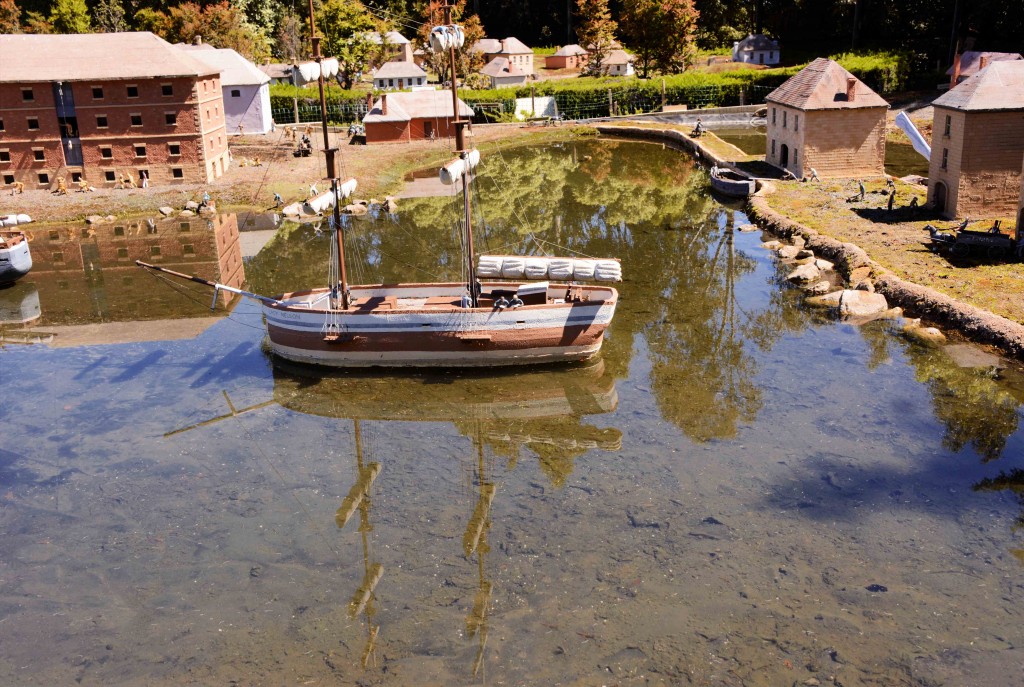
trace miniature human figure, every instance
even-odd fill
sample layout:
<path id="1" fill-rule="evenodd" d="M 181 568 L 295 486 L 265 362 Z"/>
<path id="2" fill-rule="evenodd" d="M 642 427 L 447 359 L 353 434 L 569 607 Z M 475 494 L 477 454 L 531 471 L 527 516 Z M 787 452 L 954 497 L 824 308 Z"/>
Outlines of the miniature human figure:
<path id="1" fill-rule="evenodd" d="M 862 180 L 858 180 L 859 196 L 860 201 L 865 199 L 865 187 Z"/>
<path id="2" fill-rule="evenodd" d="M 210 201 L 210 197 L 209 193 L 204 191 L 203 197 L 202 198 L 201 207 L 206 207 L 209 205 Z"/>
<path id="3" fill-rule="evenodd" d="M 244 135 L 244 125 L 240 122 L 239 121 L 238 128 L 238 132 L 240 136 Z"/>
<path id="4" fill-rule="evenodd" d="M 698 118 L 695 126 L 691 133 L 691 136 L 696 137 L 700 137 L 704 132 L 704 128 L 701 119 Z"/>
<path id="5" fill-rule="evenodd" d="M 304 140 L 308 140 L 309 135 L 312 133 L 313 128 L 312 124 L 307 124 L 304 130 L 304 132 L 303 136 Z"/>
<path id="6" fill-rule="evenodd" d="M 461 302 L 460 304 L 462 308 L 470 308 L 472 303 L 472 299 L 468 293 L 464 293 L 461 297 Z"/>
<path id="7" fill-rule="evenodd" d="M 895 189 L 895 185 L 893 180 L 892 177 L 887 177 L 886 181 L 886 185 L 888 189 L 893 190 Z"/>
<path id="8" fill-rule="evenodd" d="M 56 191 L 57 195 L 68 195 L 68 190 L 66 182 L 65 177 L 60 177 L 57 183 L 57 187 Z"/>
<path id="9" fill-rule="evenodd" d="M 509 301 L 502 295 L 494 302 L 494 307 L 499 310 L 503 310 L 509 306 Z"/>
<path id="10" fill-rule="evenodd" d="M 309 193 L 307 197 L 312 198 L 319 194 L 316 181 L 314 181 L 309 188 Z"/>
<path id="11" fill-rule="evenodd" d="M 887 205 L 887 209 L 890 213 L 893 209 L 895 198 L 896 192 L 894 187 L 889 194 Z"/>
<path id="12" fill-rule="evenodd" d="M 514 309 L 524 305 L 524 301 L 519 297 L 518 293 L 509 301 L 509 308 Z"/>
<path id="13" fill-rule="evenodd" d="M 280 207 L 284 205 L 283 200 L 281 196 L 278 192 L 274 192 L 274 197 L 275 207 Z"/>
<path id="14" fill-rule="evenodd" d="M 819 181 L 820 183 L 820 179 L 816 171 L 812 166 L 810 169 L 810 180 L 813 181 Z"/>
<path id="15" fill-rule="evenodd" d="M 78 192 L 88 192 L 90 189 L 87 182 L 84 177 L 79 179 L 78 186 Z"/>
<path id="16" fill-rule="evenodd" d="M 143 190 L 148 189 L 149 183 L 148 172 L 144 170 L 140 172 L 141 184 Z"/>
<path id="17" fill-rule="evenodd" d="M 710 172 L 711 176 L 716 177 L 717 177 L 719 173 L 719 169 L 715 163 L 711 168 Z"/>
<path id="18" fill-rule="evenodd" d="M 259 167 L 262 166 L 262 162 L 260 157 L 258 156 L 257 156 L 253 158 L 252 162 L 253 166 Z"/>
<path id="19" fill-rule="evenodd" d="M 917 208 L 919 205 L 919 200 L 917 196 L 913 196 L 909 204 L 910 209 L 911 208 Z"/>
<path id="20" fill-rule="evenodd" d="M 11 195 L 20 194 L 24 193 L 24 183 L 20 181 L 16 181 L 12 190 Z"/>

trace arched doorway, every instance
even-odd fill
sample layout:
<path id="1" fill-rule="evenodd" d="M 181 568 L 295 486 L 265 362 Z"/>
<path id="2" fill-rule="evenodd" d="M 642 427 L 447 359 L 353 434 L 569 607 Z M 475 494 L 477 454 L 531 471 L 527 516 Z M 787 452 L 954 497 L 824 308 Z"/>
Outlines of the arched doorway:
<path id="1" fill-rule="evenodd" d="M 946 210 L 947 197 L 948 193 L 945 183 L 940 181 L 935 184 L 933 196 L 933 206 L 940 214 L 944 214 Z"/>
<path id="2" fill-rule="evenodd" d="M 789 149 L 787 144 L 782 144 L 780 154 L 780 166 L 784 168 L 788 167 L 789 161 Z"/>

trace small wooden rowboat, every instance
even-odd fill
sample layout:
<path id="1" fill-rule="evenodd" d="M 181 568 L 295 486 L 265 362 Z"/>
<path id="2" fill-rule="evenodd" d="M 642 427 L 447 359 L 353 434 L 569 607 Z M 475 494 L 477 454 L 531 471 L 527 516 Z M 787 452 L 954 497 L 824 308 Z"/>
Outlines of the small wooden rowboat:
<path id="1" fill-rule="evenodd" d="M 710 177 L 710 181 L 712 189 L 724 195 L 732 197 L 746 197 L 754 193 L 756 189 L 756 182 L 752 179 L 746 177 L 730 170 L 718 168 L 713 168 Z"/>

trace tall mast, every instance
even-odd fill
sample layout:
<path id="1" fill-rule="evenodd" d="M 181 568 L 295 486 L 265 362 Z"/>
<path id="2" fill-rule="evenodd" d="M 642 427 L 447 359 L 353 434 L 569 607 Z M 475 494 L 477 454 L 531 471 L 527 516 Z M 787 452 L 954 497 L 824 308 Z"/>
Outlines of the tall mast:
<path id="1" fill-rule="evenodd" d="M 477 307 L 479 294 L 476 285 L 476 274 L 469 190 L 469 175 L 471 171 L 468 159 L 469 153 L 465 143 L 465 128 L 469 125 L 469 121 L 461 119 L 457 91 L 456 55 L 454 41 L 448 47 L 451 75 L 451 88 L 453 108 L 453 123 L 455 127 L 456 153 L 466 162 L 463 174 L 465 240 L 466 244 L 467 271 L 472 308 Z M 444 21 L 446 25 L 452 25 L 451 12 L 454 6 L 447 4 L 442 7 L 444 14 Z"/>
<path id="2" fill-rule="evenodd" d="M 336 156 L 339 149 L 330 147 L 325 90 L 325 81 L 321 63 L 323 58 L 320 52 L 320 37 L 316 35 L 313 0 L 309 0 L 310 27 L 313 55 L 313 60 L 318 64 L 318 80 L 321 120 L 327 176 L 331 183 L 331 189 L 334 196 L 333 215 L 338 251 L 338 255 L 336 268 L 340 278 L 340 284 L 331 286 L 332 290 L 340 287 L 340 309 L 347 310 L 349 306 L 349 297 L 345 263 L 344 234 L 341 223 L 338 175 L 336 168 Z"/>

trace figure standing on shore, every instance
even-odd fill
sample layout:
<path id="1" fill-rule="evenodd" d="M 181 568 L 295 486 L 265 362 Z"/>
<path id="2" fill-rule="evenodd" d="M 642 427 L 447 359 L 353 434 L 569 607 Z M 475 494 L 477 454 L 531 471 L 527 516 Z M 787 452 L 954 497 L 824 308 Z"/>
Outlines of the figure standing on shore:
<path id="1" fill-rule="evenodd" d="M 858 180 L 859 196 L 859 200 L 865 200 L 865 188 L 864 184 L 862 180 Z"/>

